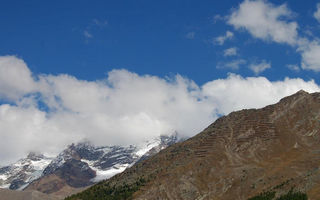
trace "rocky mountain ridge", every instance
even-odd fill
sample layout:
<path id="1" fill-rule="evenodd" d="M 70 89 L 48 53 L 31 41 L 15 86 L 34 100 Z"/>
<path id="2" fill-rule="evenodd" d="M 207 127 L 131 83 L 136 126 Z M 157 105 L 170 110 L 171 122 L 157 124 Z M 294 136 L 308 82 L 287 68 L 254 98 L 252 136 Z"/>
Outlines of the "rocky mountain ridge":
<path id="1" fill-rule="evenodd" d="M 37 190 L 44 193 L 54 193 L 58 192 L 58 195 L 63 196 L 69 193 L 93 184 L 101 180 L 111 177 L 137 162 L 146 158 L 156 153 L 170 145 L 178 141 L 178 137 L 176 133 L 170 136 L 161 136 L 140 145 L 120 146 L 107 146 L 97 147 L 88 142 L 84 142 L 77 144 L 71 144 L 57 156 L 53 158 L 46 157 L 40 154 L 31 153 L 25 158 L 11 165 L 0 168 L 0 188 L 8 188 L 14 190 Z M 58 191 L 64 188 L 68 189 L 59 193 Z"/>
<path id="2" fill-rule="evenodd" d="M 28 184 L 37 179 L 42 175 L 43 171 L 49 164 L 53 158 L 44 156 L 45 155 L 34 153 L 29 153 L 27 157 L 19 160 L 16 162 L 8 166 L 1 167 L 0 170 L 0 188 L 8 188 L 12 190 L 21 190 L 25 188 Z"/>
<path id="3" fill-rule="evenodd" d="M 290 190 L 299 191 L 308 195 L 310 199 L 320 199 L 320 93 L 314 93 L 310 94 L 304 91 L 300 91 L 284 99 L 277 103 L 260 109 L 247 109 L 231 113 L 226 116 L 221 117 L 199 134 L 183 142 L 172 145 L 148 159 L 136 164 L 123 172 L 84 191 L 66 199 L 92 199 L 94 193 L 96 200 L 109 198 L 158 199 L 202 199 L 245 200 L 260 194 L 265 191 L 270 191 L 274 195 L 274 199 L 284 194 L 289 194 Z"/>

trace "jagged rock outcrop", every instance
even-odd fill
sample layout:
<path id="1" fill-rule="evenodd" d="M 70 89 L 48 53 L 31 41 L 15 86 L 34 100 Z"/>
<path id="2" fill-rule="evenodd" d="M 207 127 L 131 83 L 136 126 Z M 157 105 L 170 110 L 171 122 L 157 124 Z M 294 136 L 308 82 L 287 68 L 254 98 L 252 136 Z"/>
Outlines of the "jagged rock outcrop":
<path id="1" fill-rule="evenodd" d="M 156 153 L 170 145 L 176 143 L 178 139 L 176 132 L 173 136 L 163 136 L 139 145 L 121 146 L 112 146 L 96 147 L 88 142 L 70 145 L 54 159 L 51 162 L 44 170 L 42 175 L 39 179 L 32 182 L 25 190 L 36 190 L 48 194 L 53 194 L 61 196 L 69 195 L 95 183 L 101 180 L 109 178 L 116 174 L 121 172 L 135 163 L 148 157 Z"/>

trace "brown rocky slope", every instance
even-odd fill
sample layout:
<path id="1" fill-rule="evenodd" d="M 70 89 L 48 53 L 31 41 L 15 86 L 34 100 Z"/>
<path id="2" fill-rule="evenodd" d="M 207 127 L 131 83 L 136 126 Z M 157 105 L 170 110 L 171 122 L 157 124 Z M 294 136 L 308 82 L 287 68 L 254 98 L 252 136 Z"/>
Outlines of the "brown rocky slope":
<path id="1" fill-rule="evenodd" d="M 97 193 L 106 188 L 121 188 L 135 185 L 143 178 L 143 183 L 131 190 L 133 199 L 204 199 L 243 200 L 267 190 L 277 190 L 277 196 L 293 188 L 307 193 L 310 200 L 320 199 L 320 93 L 311 94 L 301 91 L 293 95 L 285 98 L 276 104 L 260 109 L 241 110 L 220 118 L 199 134 L 189 140 L 174 145 L 162 151 L 156 155 L 99 184 L 91 189 Z M 84 195 L 90 193 L 90 188 L 89 190 L 69 199 L 83 199 Z"/>
<path id="2" fill-rule="evenodd" d="M 42 193 L 38 191 L 18 191 L 6 189 L 0 189 L 0 199 L 3 200 L 59 200 L 59 198 L 53 195 L 50 195 Z"/>

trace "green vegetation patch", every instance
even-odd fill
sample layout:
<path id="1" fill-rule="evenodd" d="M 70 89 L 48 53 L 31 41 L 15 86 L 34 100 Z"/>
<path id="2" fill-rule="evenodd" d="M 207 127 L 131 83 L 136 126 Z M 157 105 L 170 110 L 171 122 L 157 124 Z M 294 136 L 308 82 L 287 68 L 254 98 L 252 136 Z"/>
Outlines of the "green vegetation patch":
<path id="1" fill-rule="evenodd" d="M 269 191 L 267 192 L 261 193 L 260 195 L 247 199 L 250 200 L 273 200 L 275 196 L 276 193 L 273 191 L 274 192 Z"/>
<path id="2" fill-rule="evenodd" d="M 290 190 L 287 194 L 283 195 L 276 199 L 279 200 L 308 200 L 307 194 L 306 193 L 298 192 L 293 192 L 293 190 Z"/>
<path id="3" fill-rule="evenodd" d="M 275 199 L 275 196 L 276 192 L 272 191 L 265 192 L 260 194 L 259 195 L 248 199 L 249 200 L 308 200 L 307 194 L 305 193 L 299 192 L 301 191 L 294 192 L 292 188 L 287 194 L 282 195 L 279 197 Z"/>
<path id="4" fill-rule="evenodd" d="M 67 197 L 65 200 L 116 200 L 131 199 L 132 195 L 137 191 L 138 191 L 140 187 L 145 185 L 146 183 L 145 179 L 144 178 L 140 178 L 139 180 L 132 184 L 128 185 L 129 184 L 125 184 L 118 186 L 110 186 L 109 183 L 101 182 L 80 193 Z"/>

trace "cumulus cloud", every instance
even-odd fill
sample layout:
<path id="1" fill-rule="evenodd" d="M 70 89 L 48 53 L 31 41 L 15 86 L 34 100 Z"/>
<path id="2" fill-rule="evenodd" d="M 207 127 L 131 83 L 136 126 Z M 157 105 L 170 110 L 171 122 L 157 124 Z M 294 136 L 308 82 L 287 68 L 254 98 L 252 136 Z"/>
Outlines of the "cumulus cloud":
<path id="1" fill-rule="evenodd" d="M 319 91 L 320 87 L 313 80 L 305 81 L 299 78 L 294 79 L 286 78 L 280 81 L 275 81 L 273 82 L 264 77 L 250 77 L 244 78 L 239 75 L 231 74 L 225 79 L 218 79 L 207 83 L 202 86 L 202 91 L 203 95 L 207 97 L 209 102 L 216 104 L 217 113 L 227 114 L 235 110 L 239 110 L 245 108 L 259 108 L 279 101 L 282 97 L 287 96 L 296 92 L 301 89 L 310 92 L 315 92 Z"/>
<path id="2" fill-rule="evenodd" d="M 271 68 L 271 64 L 267 62 L 264 60 L 260 63 L 253 63 L 249 65 L 249 69 L 250 69 L 257 75 L 261 73 L 267 69 Z"/>
<path id="3" fill-rule="evenodd" d="M 316 6 L 317 8 L 316 12 L 314 14 L 315 19 L 319 22 L 320 22 L 320 4 L 319 2 Z"/>
<path id="4" fill-rule="evenodd" d="M 35 83 L 32 77 L 32 75 L 29 69 L 23 60 L 17 58 L 13 56 L 0 56 L 0 98 L 2 98 L 12 100 L 16 100 L 20 98 L 24 95 L 28 93 L 33 91 L 35 88 Z"/>
<path id="5" fill-rule="evenodd" d="M 319 41 L 313 40 L 315 41 L 307 41 L 306 44 L 301 45 L 301 47 L 297 50 L 301 52 L 301 58 L 302 56 L 301 65 L 302 69 L 308 70 L 312 70 L 318 72 L 320 71 L 320 45 Z"/>
<path id="6" fill-rule="evenodd" d="M 285 4 L 277 6 L 265 0 L 244 0 L 237 9 L 233 10 L 231 14 L 228 17 L 227 23 L 231 25 L 236 29 L 242 29 L 248 31 L 253 37 L 268 41 L 279 43 L 284 43 L 296 48 L 297 52 L 301 54 L 301 68 L 305 70 L 311 70 L 316 72 L 320 72 L 320 46 L 319 39 L 315 38 L 311 40 L 298 35 L 298 24 L 294 21 L 290 21 L 293 15 L 291 10 Z M 320 5 L 318 2 L 316 11 L 313 16 L 318 20 L 320 19 Z M 300 69 L 296 66 L 294 70 Z"/>
<path id="7" fill-rule="evenodd" d="M 232 47 L 232 48 L 225 49 L 224 52 L 224 56 L 233 56 L 237 55 L 237 48 L 236 47 Z"/>
<path id="8" fill-rule="evenodd" d="M 238 70 L 240 67 L 241 66 L 247 63 L 246 60 L 242 59 L 235 59 L 237 60 L 233 60 L 228 62 L 222 62 L 218 63 L 217 68 L 220 69 L 225 69 Z"/>
<path id="9" fill-rule="evenodd" d="M 213 39 L 213 43 L 215 44 L 222 45 L 226 42 L 225 41 L 232 39 L 234 36 L 233 32 L 229 31 L 227 31 L 225 35 L 219 36 Z"/>
<path id="10" fill-rule="evenodd" d="M 228 24 L 232 25 L 237 29 L 244 29 L 248 31 L 253 36 L 260 39 L 274 41 L 280 43 L 285 43 L 291 45 L 295 45 L 296 43 L 298 33 L 297 32 L 298 27 L 297 23 L 289 20 L 292 16 L 292 12 L 288 9 L 286 5 L 276 6 L 266 1 L 260 0 L 252 1 L 254 0 L 246 0 L 240 4 L 238 9 L 234 10 L 230 16 L 227 22 Z"/>
<path id="11" fill-rule="evenodd" d="M 15 69 L 8 74 L 16 80 L 23 80 L 25 84 L 14 83 L 12 79 L 0 75 L 0 83 L 7 83 L 0 88 L 1 98 L 10 99 L 10 104 L 0 104 L 0 165 L 16 160 L 30 151 L 38 151 L 50 154 L 55 154 L 62 150 L 68 144 L 86 139 L 97 145 L 124 145 L 136 143 L 164 134 L 170 134 L 177 130 L 182 136 L 192 136 L 199 132 L 215 120 L 220 115 L 244 108 L 257 108 L 276 102 L 281 98 L 302 89 L 310 92 L 319 91 L 319 87 L 313 80 L 307 81 L 300 79 L 287 79 L 280 81 L 272 82 L 263 77 L 244 78 L 238 75 L 231 74 L 225 79 L 213 80 L 200 86 L 187 78 L 177 75 L 171 79 L 162 78 L 148 75 L 140 75 L 124 70 L 116 70 L 110 71 L 105 79 L 93 81 L 80 80 L 70 75 L 49 75 L 43 74 L 32 77 L 30 71 L 23 60 L 13 57 L 6 57 L 11 61 L 0 64 L 0 71 Z M 13 93 L 9 91 L 19 91 Z"/>

